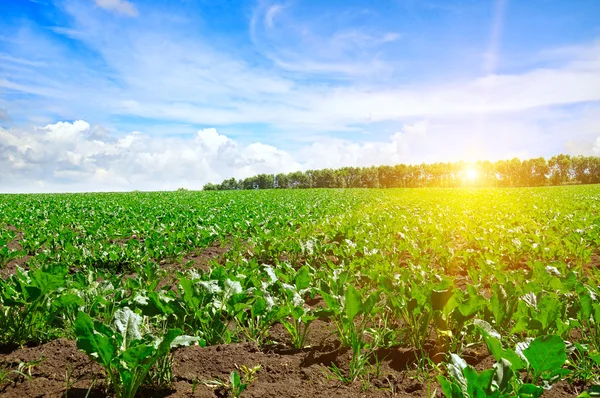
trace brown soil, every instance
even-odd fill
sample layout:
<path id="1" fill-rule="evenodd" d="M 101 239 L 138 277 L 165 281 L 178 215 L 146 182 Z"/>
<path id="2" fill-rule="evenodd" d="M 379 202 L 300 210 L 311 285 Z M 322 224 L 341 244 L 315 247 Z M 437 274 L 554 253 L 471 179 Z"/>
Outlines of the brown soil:
<path id="1" fill-rule="evenodd" d="M 59 339 L 38 347 L 22 348 L 7 354 L 0 354 L 0 369 L 18 369 L 20 364 L 25 364 L 21 370 L 25 377 L 14 372 L 9 375 L 9 379 L 0 386 L 0 396 L 5 397 L 63 397 L 67 389 L 67 380 L 70 380 L 70 387 L 68 391 L 68 396 L 84 396 L 96 377 L 98 379 L 94 384 L 99 387 L 104 384 L 102 368 L 88 359 L 87 355 L 77 349 L 75 342 L 64 339 Z M 101 393 L 101 388 L 96 388 L 90 396 L 100 397 L 106 395 Z"/>
<path id="2" fill-rule="evenodd" d="M 216 240 L 211 246 L 188 255 L 183 258 L 180 264 L 171 264 L 171 269 L 198 269 L 204 271 L 208 271 L 213 260 L 220 261 L 225 253 L 231 249 L 226 245 L 222 245 Z"/>
<path id="3" fill-rule="evenodd" d="M 16 273 L 17 267 L 20 267 L 26 269 L 29 261 L 33 256 L 26 254 L 19 258 L 16 258 L 8 262 L 4 267 L 0 268 L 0 278 L 5 279 Z M 20 242 L 23 238 L 23 232 L 19 231 L 12 225 L 8 225 L 6 228 L 16 234 L 12 241 L 8 242 L 7 246 L 10 251 L 23 251 L 23 247 L 21 246 Z"/>
<path id="4" fill-rule="evenodd" d="M 334 365 L 347 372 L 351 354 L 347 348 L 341 348 L 331 334 L 331 325 L 317 320 L 312 324 L 307 342 L 311 347 L 300 350 L 294 350 L 285 345 L 286 336 L 275 328 L 272 331 L 273 337 L 282 344 L 261 348 L 252 343 L 220 345 L 203 348 L 199 346 L 180 348 L 173 354 L 173 382 L 170 388 L 161 391 L 148 389 L 141 391 L 137 396 L 148 397 L 198 397 L 213 398 L 226 396 L 225 389 L 207 385 L 212 380 L 227 381 L 230 372 L 237 369 L 240 374 L 242 366 L 250 368 L 261 365 L 255 377 L 241 397 L 357 397 L 431 397 L 434 390 L 436 398 L 442 396 L 439 385 L 433 381 L 429 386 L 415 378 L 412 369 L 416 356 L 414 350 L 403 348 L 395 348 L 377 351 L 380 371 L 376 374 L 374 365 L 367 382 L 357 381 L 348 385 L 341 383 L 327 368 Z M 31 378 L 20 376 L 13 372 L 0 388 L 0 395 L 8 398 L 39 397 L 84 397 L 91 387 L 90 397 L 107 396 L 102 369 L 76 348 L 75 342 L 63 339 L 59 339 L 38 347 L 22 348 L 7 354 L 0 354 L 0 369 L 16 369 L 21 362 L 27 364 L 22 370 L 26 375 L 31 374 Z M 494 361 L 485 348 L 477 347 L 464 352 L 463 357 L 478 370 L 490 368 Z M 544 397 L 554 398 L 576 396 L 583 388 L 559 382 L 552 390 L 545 392 Z M 67 379 L 71 382 L 68 388 Z"/>
<path id="5" fill-rule="evenodd" d="M 588 264 L 584 265 L 583 269 L 587 276 L 591 276 L 592 274 L 597 273 L 600 269 L 600 251 L 596 250 L 595 249 L 591 256 L 590 261 Z"/>
<path id="6" fill-rule="evenodd" d="M 210 269 L 211 263 L 215 262 L 222 263 L 224 254 L 228 252 L 231 248 L 227 245 L 221 245 L 220 241 L 215 241 L 212 245 L 206 248 L 197 250 L 185 256 L 178 262 L 174 262 L 170 263 L 166 262 L 161 267 L 168 272 L 167 276 L 161 280 L 158 286 L 160 288 L 167 286 L 172 288 L 178 284 L 178 277 L 176 271 L 182 271 L 192 269 L 200 270 L 205 272 Z"/>

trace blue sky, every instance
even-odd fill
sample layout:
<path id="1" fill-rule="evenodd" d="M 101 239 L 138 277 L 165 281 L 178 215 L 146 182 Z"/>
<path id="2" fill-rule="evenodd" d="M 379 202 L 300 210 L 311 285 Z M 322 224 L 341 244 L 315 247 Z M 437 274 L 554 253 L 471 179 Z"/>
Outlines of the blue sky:
<path id="1" fill-rule="evenodd" d="M 16 0 L 3 2 L 0 25 L 0 165 L 5 171 L 0 178 L 0 191 L 24 191 L 200 188 L 204 182 L 265 172 L 340 166 L 550 156 L 560 153 L 600 155 L 600 3 L 596 0 L 490 0 L 270 1 L 259 1 Z"/>

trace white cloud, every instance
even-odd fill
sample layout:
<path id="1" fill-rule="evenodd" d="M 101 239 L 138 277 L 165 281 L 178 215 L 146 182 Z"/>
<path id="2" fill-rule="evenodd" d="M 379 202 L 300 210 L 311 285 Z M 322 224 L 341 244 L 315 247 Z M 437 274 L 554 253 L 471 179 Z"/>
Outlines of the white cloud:
<path id="1" fill-rule="evenodd" d="M 124 0 L 94 0 L 96 5 L 99 7 L 119 13 L 134 17 L 138 15 L 138 12 L 135 6 L 130 1 Z"/>
<path id="2" fill-rule="evenodd" d="M 201 130 L 189 138 L 176 138 L 154 137 L 135 132 L 119 137 L 111 136 L 84 121 L 60 122 L 40 128 L 22 129 L 0 129 L 0 168 L 4 171 L 0 176 L 0 185 L 4 191 L 66 191 L 155 189 L 174 189 L 180 187 L 199 189 L 208 181 L 218 182 L 229 177 L 243 178 L 261 173 L 288 172 L 300 169 L 301 165 L 287 153 L 272 146 L 259 143 L 243 145 L 220 134 L 213 128 Z"/>
<path id="3" fill-rule="evenodd" d="M 332 137 L 315 137 L 313 142 L 292 150 L 285 150 L 259 142 L 245 144 L 220 133 L 214 128 L 207 128 L 185 137 L 152 136 L 139 132 L 124 134 L 111 134 L 99 126 L 91 126 L 86 121 L 60 122 L 43 127 L 0 129 L 0 191 L 7 192 L 100 191 L 115 190 L 171 190 L 180 187 L 199 189 L 207 182 L 220 182 L 228 177 L 243 178 L 262 173 L 276 173 L 300 170 L 354 166 L 488 159 L 493 160 L 521 157 L 551 156 L 565 150 L 574 155 L 600 155 L 600 113 L 597 108 L 590 108 L 580 115 L 548 119 L 546 124 L 539 124 L 538 119 L 551 116 L 539 115 L 535 118 L 501 116 L 471 119 L 461 117 L 425 119 L 404 125 L 401 130 L 380 138 L 358 142 Z M 574 146 L 571 136 L 574 129 L 582 130 L 583 140 Z M 553 141 L 543 141 L 544 136 L 553 137 Z"/>

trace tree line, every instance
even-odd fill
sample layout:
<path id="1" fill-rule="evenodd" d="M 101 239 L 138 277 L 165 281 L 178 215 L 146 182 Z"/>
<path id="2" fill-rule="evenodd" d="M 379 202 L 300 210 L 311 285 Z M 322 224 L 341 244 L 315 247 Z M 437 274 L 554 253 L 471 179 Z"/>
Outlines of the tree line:
<path id="1" fill-rule="evenodd" d="M 261 174 L 251 177 L 237 180 L 233 178 L 224 180 L 221 184 L 207 183 L 203 190 L 215 190 L 313 188 L 391 188 L 414 187 L 453 187 L 466 186 L 511 187 L 600 183 L 600 157 L 573 156 L 561 154 L 547 160 L 542 157 L 525 160 L 515 158 L 510 160 L 490 161 L 438 163 L 414 165 L 399 164 L 392 166 L 387 165 L 367 167 L 346 167 L 335 169 L 310 170 L 276 174 Z"/>

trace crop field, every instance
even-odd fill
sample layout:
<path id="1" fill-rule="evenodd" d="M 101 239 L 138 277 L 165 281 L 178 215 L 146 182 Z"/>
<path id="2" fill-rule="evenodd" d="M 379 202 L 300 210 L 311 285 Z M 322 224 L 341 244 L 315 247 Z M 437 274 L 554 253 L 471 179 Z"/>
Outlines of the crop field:
<path id="1" fill-rule="evenodd" d="M 451 189 L 339 189 L 198 192 L 194 191 L 31 195 L 0 195 L 0 395 L 10 397 L 46 396 L 57 397 L 165 397 L 551 397 L 596 396 L 600 395 L 600 185 L 529 188 Z"/>

